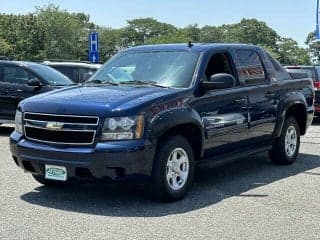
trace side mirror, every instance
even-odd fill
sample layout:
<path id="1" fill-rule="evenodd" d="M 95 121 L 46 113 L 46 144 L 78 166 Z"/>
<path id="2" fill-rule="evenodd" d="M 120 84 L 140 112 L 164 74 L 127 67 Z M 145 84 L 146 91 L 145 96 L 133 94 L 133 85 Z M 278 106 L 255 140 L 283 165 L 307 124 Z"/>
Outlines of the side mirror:
<path id="1" fill-rule="evenodd" d="M 223 89 L 230 88 L 234 87 L 236 82 L 236 81 L 233 75 L 223 73 L 219 73 L 211 76 L 209 81 L 203 83 L 204 85 L 205 90 Z"/>
<path id="2" fill-rule="evenodd" d="M 40 81 L 37 79 L 30 79 L 28 82 L 28 86 L 36 87 L 40 87 L 42 85 Z"/>

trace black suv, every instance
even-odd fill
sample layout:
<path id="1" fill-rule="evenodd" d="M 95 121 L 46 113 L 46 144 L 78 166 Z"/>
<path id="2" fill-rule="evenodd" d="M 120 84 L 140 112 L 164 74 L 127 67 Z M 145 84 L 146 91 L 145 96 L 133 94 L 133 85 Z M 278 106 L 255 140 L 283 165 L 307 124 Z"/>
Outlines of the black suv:
<path id="1" fill-rule="evenodd" d="M 65 86 L 71 85 L 73 82 L 61 73 L 49 67 L 39 64 L 30 62 L 10 61 L 4 61 L 0 60 L 0 124 L 5 123 L 13 123 L 16 109 L 20 101 L 31 96 Z"/>
<path id="2" fill-rule="evenodd" d="M 46 61 L 42 63 L 46 65 L 47 65 L 57 70 L 65 75 L 70 78 L 73 82 L 78 83 L 82 83 L 84 82 L 100 68 L 101 64 L 93 64 L 86 62 L 66 61 Z"/>

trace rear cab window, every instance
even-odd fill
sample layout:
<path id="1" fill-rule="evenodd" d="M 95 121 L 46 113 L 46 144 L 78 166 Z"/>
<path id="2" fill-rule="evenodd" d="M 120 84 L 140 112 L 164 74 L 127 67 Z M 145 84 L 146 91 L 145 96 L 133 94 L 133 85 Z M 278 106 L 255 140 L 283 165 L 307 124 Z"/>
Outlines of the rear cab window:
<path id="1" fill-rule="evenodd" d="M 266 74 L 260 57 L 256 51 L 249 49 L 239 49 L 237 50 L 236 51 L 236 55 L 238 64 L 237 68 L 240 82 L 247 86 L 252 86 L 256 85 L 265 84 L 266 82 Z"/>

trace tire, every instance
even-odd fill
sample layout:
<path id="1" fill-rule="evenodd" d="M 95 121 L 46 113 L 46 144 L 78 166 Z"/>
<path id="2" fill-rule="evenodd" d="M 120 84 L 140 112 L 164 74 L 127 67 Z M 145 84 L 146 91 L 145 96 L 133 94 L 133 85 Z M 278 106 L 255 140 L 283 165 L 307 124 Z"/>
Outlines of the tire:
<path id="1" fill-rule="evenodd" d="M 152 198 L 158 201 L 167 202 L 172 202 L 183 198 L 187 193 L 192 183 L 194 174 L 194 154 L 191 146 L 187 139 L 179 135 L 172 135 L 174 136 L 169 136 L 163 141 L 159 142 L 159 146 L 156 153 L 152 174 L 152 179 L 149 188 Z"/>
<path id="2" fill-rule="evenodd" d="M 46 179 L 43 177 L 39 175 L 36 175 L 32 174 L 32 177 L 39 183 L 46 186 L 52 187 L 56 187 L 65 186 L 67 182 L 59 181 L 52 180 Z"/>
<path id="3" fill-rule="evenodd" d="M 300 142 L 300 129 L 298 124 L 295 118 L 293 117 L 288 117 L 285 121 L 279 138 L 277 138 L 273 146 L 272 150 L 270 150 L 269 155 L 273 163 L 283 165 L 289 165 L 295 162 L 297 158 L 299 152 Z"/>

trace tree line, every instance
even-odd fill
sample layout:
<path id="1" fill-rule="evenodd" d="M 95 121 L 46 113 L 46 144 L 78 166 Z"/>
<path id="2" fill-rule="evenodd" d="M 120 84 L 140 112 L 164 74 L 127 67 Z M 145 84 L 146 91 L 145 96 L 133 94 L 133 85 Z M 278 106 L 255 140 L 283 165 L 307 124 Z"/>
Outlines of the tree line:
<path id="1" fill-rule="evenodd" d="M 50 59 L 88 60 L 88 36 L 91 31 L 99 31 L 100 53 L 100 60 L 103 62 L 122 49 L 136 45 L 162 43 L 176 43 L 199 42 L 218 43 L 222 42 L 229 43 L 247 43 L 259 45 L 266 49 L 283 64 L 308 64 L 320 62 L 320 43 L 314 41 L 315 37 L 313 32 L 306 37 L 307 48 L 301 48 L 295 40 L 281 36 L 264 22 L 254 19 L 243 19 L 237 24 L 226 24 L 219 26 L 208 25 L 201 27 L 195 24 L 180 28 L 170 24 L 158 21 L 153 18 L 143 18 L 128 20 L 125 27 L 117 29 L 97 25 L 90 21 L 89 15 L 82 13 L 71 13 L 54 5 L 50 4 L 40 7 L 36 7 L 35 11 L 24 15 L 0 14 L 0 56 L 6 56 L 12 59 L 38 61 Z"/>

